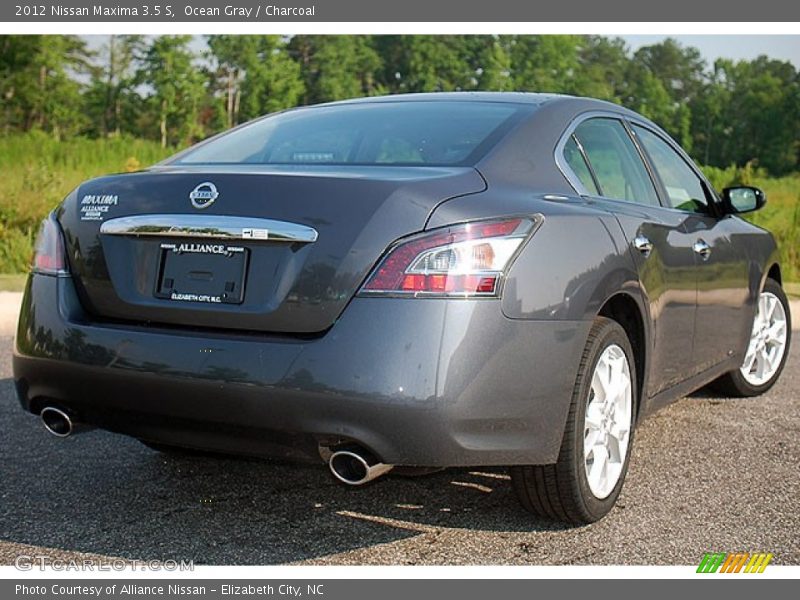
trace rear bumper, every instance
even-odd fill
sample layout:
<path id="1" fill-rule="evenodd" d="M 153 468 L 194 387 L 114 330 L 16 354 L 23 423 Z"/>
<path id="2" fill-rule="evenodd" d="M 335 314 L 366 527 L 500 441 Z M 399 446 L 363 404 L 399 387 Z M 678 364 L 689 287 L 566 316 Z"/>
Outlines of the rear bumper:
<path id="1" fill-rule="evenodd" d="M 543 464 L 556 461 L 579 358 L 591 323 L 585 322 L 511 320 L 503 316 L 498 301 L 471 301 L 356 298 L 326 335 L 313 340 L 93 323 L 81 309 L 71 279 L 35 275 L 30 278 L 23 303 L 14 356 L 14 374 L 21 404 L 35 414 L 47 403 L 70 410 L 80 421 L 150 441 L 230 452 L 301 457 L 315 454 L 318 442 L 353 441 L 363 444 L 388 464 L 436 466 Z"/>

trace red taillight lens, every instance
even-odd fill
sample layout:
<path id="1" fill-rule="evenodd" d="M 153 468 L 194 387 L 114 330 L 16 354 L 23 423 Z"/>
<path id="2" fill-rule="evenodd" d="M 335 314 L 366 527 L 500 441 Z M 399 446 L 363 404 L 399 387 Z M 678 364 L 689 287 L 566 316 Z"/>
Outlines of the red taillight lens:
<path id="1" fill-rule="evenodd" d="M 48 217 L 43 222 L 36 239 L 32 264 L 32 270 L 37 273 L 52 275 L 66 273 L 65 250 L 63 236 L 57 223 L 52 217 Z"/>
<path id="2" fill-rule="evenodd" d="M 510 219 L 463 224 L 421 235 L 396 245 L 373 272 L 361 290 L 361 294 L 393 294 L 417 296 L 496 296 L 499 291 L 499 282 L 525 239 L 529 236 L 533 228 L 533 221 L 526 218 Z"/>

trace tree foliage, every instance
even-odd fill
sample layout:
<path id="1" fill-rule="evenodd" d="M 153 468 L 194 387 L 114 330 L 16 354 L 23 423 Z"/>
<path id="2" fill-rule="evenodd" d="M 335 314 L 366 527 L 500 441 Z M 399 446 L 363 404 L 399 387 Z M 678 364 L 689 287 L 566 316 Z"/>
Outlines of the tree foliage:
<path id="1" fill-rule="evenodd" d="M 376 74 L 381 68 L 381 58 L 375 50 L 370 36 L 350 36 L 344 35 L 314 36 L 300 35 L 292 38 L 288 45 L 289 51 L 301 70 L 296 76 L 302 79 L 304 91 L 303 100 L 305 104 L 338 100 L 381 93 L 376 84 Z"/>
<path id="2" fill-rule="evenodd" d="M 88 49 L 84 39 L 76 36 L 5 36 L 0 36 L 0 116 L 4 132 L 40 130 L 58 139 L 67 136 L 111 137 L 128 134 L 157 140 L 164 146 L 187 144 L 263 114 L 295 106 L 368 95 L 457 90 L 537 91 L 591 96 L 623 104 L 658 122 L 703 164 L 719 166 L 754 164 L 777 175 L 800 169 L 800 75 L 792 64 L 763 56 L 751 61 L 719 60 L 708 66 L 698 51 L 670 39 L 631 52 L 620 38 L 574 35 L 542 36 L 504 35 L 274 36 L 213 35 L 202 39 L 185 36 L 113 36 L 95 52 Z"/>
<path id="3" fill-rule="evenodd" d="M 157 120 L 161 145 L 165 147 L 169 144 L 188 143 L 204 134 L 199 118 L 201 105 L 204 95 L 204 79 L 201 72 L 194 63 L 194 55 L 189 47 L 191 36 L 180 35 L 178 36 L 162 36 L 154 39 L 145 53 L 139 72 L 139 81 L 150 89 L 150 93 L 147 99 L 151 111 Z"/>
<path id="4" fill-rule="evenodd" d="M 102 47 L 96 62 L 91 68 L 91 78 L 84 95 L 85 111 L 89 120 L 87 131 L 94 136 L 120 136 L 124 129 L 128 132 L 133 133 L 131 126 L 142 101 L 136 90 L 138 80 L 137 63 L 144 58 L 145 42 L 143 36 L 133 35 L 112 35 Z"/>
<path id="5" fill-rule="evenodd" d="M 250 36 L 221 35 L 208 37 L 209 57 L 215 66 L 209 91 L 212 99 L 221 100 L 225 117 L 225 126 L 230 127 L 267 113 L 295 106 L 301 101 L 304 89 L 299 65 L 290 58 L 284 39 L 279 36 Z"/>
<path id="6" fill-rule="evenodd" d="M 24 36 L 0 36 L 0 94 L 2 94 L 4 123 L 3 128 L 7 131 L 15 129 L 43 129 L 52 133 L 55 138 L 80 132 L 87 125 L 83 112 L 82 85 L 78 78 L 89 70 L 91 54 L 87 49 L 85 41 L 75 35 L 42 37 Z"/>

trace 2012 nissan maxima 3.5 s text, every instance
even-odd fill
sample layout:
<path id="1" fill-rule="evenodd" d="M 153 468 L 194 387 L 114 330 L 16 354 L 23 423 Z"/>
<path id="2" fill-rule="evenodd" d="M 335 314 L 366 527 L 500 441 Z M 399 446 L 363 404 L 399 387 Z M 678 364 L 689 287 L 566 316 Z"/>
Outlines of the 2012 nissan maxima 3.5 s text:
<path id="1" fill-rule="evenodd" d="M 358 486 L 394 469 L 508 465 L 520 503 L 537 514 L 574 523 L 594 522 L 611 510 L 625 479 L 636 424 L 659 407 L 711 382 L 730 395 L 755 396 L 769 389 L 779 376 L 789 347 L 790 319 L 774 237 L 737 216 L 765 204 L 763 192 L 751 187 L 728 188 L 718 195 L 684 151 L 657 126 L 630 110 L 592 99 L 519 93 L 452 93 L 369 98 L 291 110 L 256 120 L 192 147 L 147 170 L 93 179 L 76 188 L 43 223 L 24 297 L 15 348 L 14 372 L 20 403 L 59 437 L 93 426 L 133 436 L 151 447 L 325 459 L 338 480 Z"/>

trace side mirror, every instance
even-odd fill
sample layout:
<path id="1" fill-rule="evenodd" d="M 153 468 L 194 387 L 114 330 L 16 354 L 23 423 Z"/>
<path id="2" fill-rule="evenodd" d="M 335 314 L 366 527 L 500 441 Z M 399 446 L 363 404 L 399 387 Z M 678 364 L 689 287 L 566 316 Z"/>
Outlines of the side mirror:
<path id="1" fill-rule="evenodd" d="M 751 212 L 759 209 L 766 204 L 766 197 L 764 193 L 761 189 L 749 186 L 737 186 L 725 188 L 722 193 L 722 200 L 724 209 L 727 214 L 738 214 Z"/>

